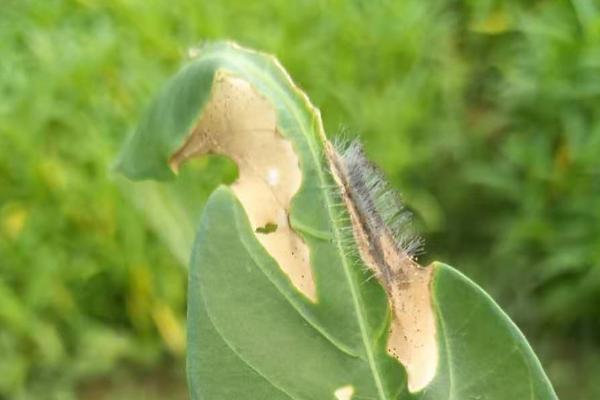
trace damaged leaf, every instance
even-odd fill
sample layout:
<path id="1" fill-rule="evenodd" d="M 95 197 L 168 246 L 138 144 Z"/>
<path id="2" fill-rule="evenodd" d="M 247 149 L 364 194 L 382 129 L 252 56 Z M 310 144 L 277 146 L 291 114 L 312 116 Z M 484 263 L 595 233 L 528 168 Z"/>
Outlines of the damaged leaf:
<path id="1" fill-rule="evenodd" d="M 383 400 L 436 399 L 553 399 L 557 398 L 533 352 L 515 325 L 480 288 L 451 267 L 437 262 L 422 268 L 414 257 L 422 243 L 410 233 L 408 215 L 377 169 L 366 160 L 358 143 L 333 145 L 326 139 L 319 114 L 274 58 L 227 42 L 203 46 L 196 57 L 168 82 L 123 150 L 117 168 L 132 179 L 171 179 L 187 159 L 213 153 L 228 157 L 239 166 L 239 178 L 230 186 L 220 186 L 208 200 L 198 229 L 190 267 L 188 301 L 188 379 L 191 399 L 378 399 Z"/>

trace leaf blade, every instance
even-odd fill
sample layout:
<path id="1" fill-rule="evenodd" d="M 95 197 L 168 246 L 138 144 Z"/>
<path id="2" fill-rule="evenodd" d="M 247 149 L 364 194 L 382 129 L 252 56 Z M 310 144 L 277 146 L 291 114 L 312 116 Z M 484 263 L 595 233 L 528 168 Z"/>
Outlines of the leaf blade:
<path id="1" fill-rule="evenodd" d="M 370 398 L 376 393 L 375 388 L 363 377 L 369 375 L 365 363 L 359 358 L 343 352 L 302 317 L 272 279 L 268 271 L 277 272 L 275 263 L 252 236 L 252 232 L 243 210 L 231 192 L 225 188 L 220 188 L 211 197 L 206 207 L 206 217 L 203 221 L 198 238 L 203 245 L 197 247 L 194 256 L 195 262 L 192 266 L 191 285 L 198 286 L 204 295 L 207 311 L 220 336 L 229 343 L 229 347 L 237 349 L 238 356 L 264 376 L 271 377 L 270 383 L 299 399 L 326 398 L 332 395 L 336 388 L 351 384 L 356 387 L 356 391 Z M 273 351 L 285 353 L 286 364 L 294 367 L 282 372 L 280 354 L 273 358 Z M 237 263 L 230 257 L 223 257 L 225 249 L 235 257 L 240 257 Z M 234 221 L 237 227 L 234 232 L 226 225 L 227 221 Z M 261 303 L 258 309 L 249 299 L 256 299 Z M 251 337 L 245 334 L 252 331 Z"/>
<path id="2" fill-rule="evenodd" d="M 435 274 L 433 284 L 434 298 L 440 331 L 443 358 L 440 369 L 435 379 L 423 394 L 423 399 L 433 400 L 439 398 L 462 399 L 484 395 L 491 399 L 515 398 L 522 399 L 558 399 L 537 358 L 521 332 L 505 313 L 500 308 L 482 289 L 466 277 L 448 265 L 434 262 Z"/>

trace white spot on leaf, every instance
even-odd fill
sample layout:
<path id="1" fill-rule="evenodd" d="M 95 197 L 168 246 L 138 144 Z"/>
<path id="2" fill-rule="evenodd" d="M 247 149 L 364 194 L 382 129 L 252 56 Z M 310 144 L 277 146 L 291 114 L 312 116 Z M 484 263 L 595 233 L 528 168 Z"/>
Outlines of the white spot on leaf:
<path id="1" fill-rule="evenodd" d="M 338 388 L 334 393 L 336 400 L 351 400 L 352 397 L 354 393 L 354 389 L 352 385 L 349 385 Z"/>
<path id="2" fill-rule="evenodd" d="M 269 168 L 267 172 L 267 176 L 266 177 L 267 183 L 271 186 L 276 186 L 279 182 L 280 177 L 278 169 L 274 168 Z"/>

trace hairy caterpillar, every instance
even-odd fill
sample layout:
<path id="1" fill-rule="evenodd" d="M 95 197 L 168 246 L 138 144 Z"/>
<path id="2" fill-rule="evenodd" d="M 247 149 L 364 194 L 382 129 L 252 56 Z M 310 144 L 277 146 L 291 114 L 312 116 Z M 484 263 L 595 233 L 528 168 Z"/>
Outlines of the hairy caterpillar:
<path id="1" fill-rule="evenodd" d="M 415 391 L 424 387 L 434 376 L 438 358 L 435 336 L 435 325 L 429 293 L 429 284 L 431 280 L 431 268 L 421 268 L 416 261 L 416 255 L 422 250 L 423 240 L 414 235 L 410 225 L 411 215 L 404 207 L 397 192 L 390 187 L 380 170 L 366 159 L 362 147 L 358 141 L 333 144 L 326 142 L 326 152 L 329 162 L 331 174 L 338 186 L 343 208 L 348 212 L 350 222 L 347 248 L 350 252 L 357 251 L 361 261 L 378 280 L 387 292 L 392 316 L 386 351 L 403 364 L 409 375 L 409 390 Z"/>
<path id="2" fill-rule="evenodd" d="M 352 223 L 354 239 L 358 244 L 361 256 L 381 283 L 388 287 L 397 284 L 401 285 L 407 281 L 407 267 L 416 267 L 416 256 L 422 251 L 423 240 L 414 234 L 411 227 L 411 213 L 404 207 L 397 192 L 389 184 L 380 170 L 366 158 L 361 144 L 358 140 L 348 141 L 341 140 L 333 144 L 327 142 L 327 152 L 330 162 L 332 173 L 341 191 L 341 196 L 349 212 Z M 397 257 L 390 261 L 392 251 Z"/>

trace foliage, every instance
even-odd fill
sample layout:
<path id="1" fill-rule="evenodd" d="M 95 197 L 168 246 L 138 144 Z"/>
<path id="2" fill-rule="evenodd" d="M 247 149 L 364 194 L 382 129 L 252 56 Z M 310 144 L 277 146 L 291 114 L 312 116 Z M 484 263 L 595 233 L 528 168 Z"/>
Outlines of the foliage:
<path id="1" fill-rule="evenodd" d="M 183 327 L 185 273 L 160 242 L 165 240 L 154 227 L 173 213 L 168 194 L 155 200 L 165 207 L 150 219 L 120 192 L 106 172 L 120 141 L 137 119 L 148 98 L 178 66 L 186 48 L 205 38 L 231 38 L 276 54 L 321 108 L 328 110 L 324 123 L 328 132 L 336 132 L 342 123 L 365 138 L 367 151 L 376 158 L 397 187 L 405 189 L 404 197 L 421 218 L 427 242 L 427 258 L 441 258 L 461 267 L 497 297 L 533 341 L 562 399 L 588 399 L 600 396 L 593 378 L 599 373 L 600 225 L 599 185 L 600 119 L 597 110 L 600 28 L 597 6 L 590 0 L 544 2 L 490 1 L 314 1 L 291 7 L 288 1 L 249 2 L 237 1 L 168 2 L 69 0 L 26 1 L 6 0 L 0 14 L 0 286 L 0 393 L 15 398 L 30 398 L 43 391 L 46 397 L 65 398 L 77 383 L 115 371 L 115 365 L 155 365 L 168 353 L 167 326 Z M 223 177 L 232 178 L 232 169 L 220 160 L 195 164 L 182 183 L 200 203 Z"/>
<path id="2" fill-rule="evenodd" d="M 492 300 L 474 284 L 451 267 L 435 262 L 425 268 L 415 264 L 405 221 L 397 223 L 403 205 L 361 153 L 357 142 L 346 149 L 337 149 L 325 138 L 320 115 L 273 57 L 226 42 L 216 42 L 194 50 L 199 54 L 170 80 L 153 102 L 120 156 L 116 168 L 131 179 L 168 179 L 186 160 L 215 151 L 237 162 L 240 178 L 229 188 L 221 186 L 210 195 L 198 229 L 189 270 L 187 373 L 191 399 L 320 399 L 327 398 L 420 399 L 507 398 L 556 399 L 556 395 L 524 337 Z M 291 270 L 303 245 L 308 249 L 300 266 L 301 278 L 308 276 L 315 290 Z M 274 218 L 279 223 L 268 230 L 261 227 Z M 298 234 L 302 239 L 297 246 L 287 246 Z M 288 142 L 293 150 L 286 154 L 281 142 Z M 375 279 L 364 278 L 368 269 Z M 299 170 L 296 187 L 293 171 Z"/>

